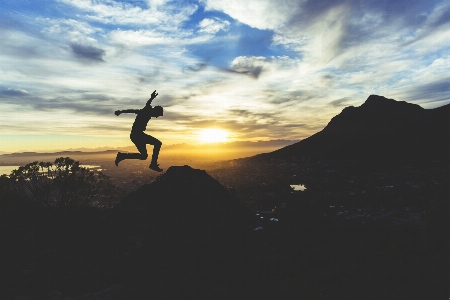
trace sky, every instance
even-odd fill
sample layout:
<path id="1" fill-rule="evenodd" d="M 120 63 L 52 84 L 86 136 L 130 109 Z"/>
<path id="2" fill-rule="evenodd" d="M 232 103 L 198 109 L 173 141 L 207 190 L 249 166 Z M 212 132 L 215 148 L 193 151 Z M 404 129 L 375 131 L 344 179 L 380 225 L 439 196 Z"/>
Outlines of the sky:
<path id="1" fill-rule="evenodd" d="M 0 5 L 0 152 L 64 150 L 71 148 L 121 147 L 131 145 L 129 134 L 135 115 L 131 114 L 114 115 L 115 110 L 142 108 L 155 89 L 159 94 L 152 104 L 164 106 L 164 116 L 149 122 L 146 132 L 161 140 L 163 144 L 200 143 L 201 131 L 207 129 L 219 129 L 228 132 L 228 141 L 249 141 L 283 139 L 300 140 L 322 130 L 330 120 L 347 106 L 359 106 L 372 94 L 414 103 L 430 109 L 450 103 L 450 1 L 378 0 L 206 0 L 191 1 L 147 0 L 1 0 Z"/>

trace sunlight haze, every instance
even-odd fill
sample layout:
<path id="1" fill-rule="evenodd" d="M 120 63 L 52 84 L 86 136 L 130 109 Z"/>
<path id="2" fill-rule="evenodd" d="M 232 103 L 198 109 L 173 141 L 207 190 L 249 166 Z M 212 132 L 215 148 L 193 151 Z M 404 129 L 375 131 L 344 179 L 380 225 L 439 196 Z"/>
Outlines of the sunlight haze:
<path id="1" fill-rule="evenodd" d="M 200 131 L 199 131 L 198 135 L 199 137 L 199 141 L 205 143 L 209 143 L 226 142 L 228 139 L 228 132 L 218 129 L 205 129 Z"/>

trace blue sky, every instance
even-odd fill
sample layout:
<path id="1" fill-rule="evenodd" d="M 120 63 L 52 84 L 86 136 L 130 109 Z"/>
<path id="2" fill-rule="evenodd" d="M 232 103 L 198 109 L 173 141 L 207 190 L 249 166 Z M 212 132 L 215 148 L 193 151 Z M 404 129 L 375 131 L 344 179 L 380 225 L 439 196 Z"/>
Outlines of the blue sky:
<path id="1" fill-rule="evenodd" d="M 85 147 L 117 147 L 131 145 L 128 136 L 134 115 L 115 116 L 113 112 L 118 109 L 141 108 L 155 88 L 160 94 L 153 103 L 165 107 L 165 117 L 150 121 L 147 131 L 165 144 L 198 142 L 198 131 L 208 128 L 218 128 L 228 131 L 230 140 L 302 139 L 322 129 L 332 117 L 348 105 L 360 106 L 371 93 L 418 104 L 425 108 L 433 108 L 450 103 L 450 5 L 449 1 L 311 0 L 210 0 L 188 1 L 148 0 L 143 1 L 95 0 L 8 0 L 0 2 L 0 103 L 1 151 L 38 151 Z"/>

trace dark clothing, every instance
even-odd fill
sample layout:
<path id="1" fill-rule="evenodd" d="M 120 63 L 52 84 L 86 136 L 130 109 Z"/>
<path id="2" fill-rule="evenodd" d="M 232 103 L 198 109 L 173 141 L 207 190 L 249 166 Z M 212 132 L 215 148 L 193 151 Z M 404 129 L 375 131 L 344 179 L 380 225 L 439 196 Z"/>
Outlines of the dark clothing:
<path id="1" fill-rule="evenodd" d="M 152 112 L 152 107 L 148 105 L 141 109 L 140 109 L 133 124 L 130 136 L 131 141 L 134 143 L 139 152 L 140 153 L 122 153 L 120 158 L 127 159 L 135 159 L 146 160 L 148 156 L 146 146 L 147 144 L 154 145 L 152 157 L 151 164 L 156 164 L 162 143 L 157 139 L 152 136 L 145 134 L 146 126 L 148 122 L 151 118 Z"/>
<path id="2" fill-rule="evenodd" d="M 148 123 L 151 118 L 152 112 L 152 107 L 149 105 L 141 109 L 137 115 L 132 127 L 132 133 L 135 132 L 142 132 L 146 130 L 147 123 Z"/>
<path id="3" fill-rule="evenodd" d="M 133 142 L 140 153 L 141 154 L 137 154 L 134 156 L 129 156 L 134 154 L 130 154 L 129 153 L 127 158 L 135 158 L 144 160 L 147 159 L 148 155 L 147 153 L 146 144 L 149 144 L 154 145 L 152 160 L 153 163 L 156 163 L 162 143 L 157 139 L 152 136 L 148 135 L 143 132 L 133 132 L 129 135 L 132 142 Z"/>
<path id="4" fill-rule="evenodd" d="M 152 159 L 149 168 L 155 171 L 159 172 L 163 171 L 157 163 L 158 156 L 162 145 L 161 141 L 151 136 L 144 133 L 147 125 L 152 116 L 158 117 L 163 115 L 163 109 L 160 105 L 153 108 L 149 103 L 158 95 L 155 90 L 144 108 L 138 110 L 134 109 L 121 110 L 115 111 L 115 115 L 119 115 L 122 113 L 133 113 L 137 114 L 131 130 L 130 139 L 135 145 L 139 153 L 124 153 L 118 152 L 115 161 L 116 167 L 123 159 L 135 159 L 146 160 L 148 156 L 146 145 L 149 144 L 154 145 Z"/>

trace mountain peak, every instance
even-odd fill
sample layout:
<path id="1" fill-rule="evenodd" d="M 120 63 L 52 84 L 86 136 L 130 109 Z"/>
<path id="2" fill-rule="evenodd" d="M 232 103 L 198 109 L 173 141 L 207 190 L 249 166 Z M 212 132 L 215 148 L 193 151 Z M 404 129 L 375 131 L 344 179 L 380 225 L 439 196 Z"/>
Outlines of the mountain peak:
<path id="1" fill-rule="evenodd" d="M 180 177 L 193 176 L 200 176 L 205 177 L 203 176 L 208 176 L 205 170 L 195 169 L 189 166 L 189 165 L 186 165 L 182 166 L 172 166 L 167 169 L 167 171 L 161 176 L 170 177 L 175 177 L 182 176 Z"/>
<path id="2" fill-rule="evenodd" d="M 403 101 L 396 101 L 396 100 L 377 95 L 370 95 L 366 100 L 360 107 L 364 109 L 367 109 L 381 111 L 393 111 L 398 112 L 396 111 L 403 112 L 420 111 L 424 109 L 418 105 L 410 103 Z"/>
<path id="3" fill-rule="evenodd" d="M 370 95 L 366 100 L 364 104 L 362 105 L 379 105 L 391 103 L 397 102 L 396 100 L 377 95 Z"/>
<path id="4" fill-rule="evenodd" d="M 210 216 L 216 216 L 222 214 L 222 210 L 225 208 L 237 211 L 242 209 L 240 203 L 232 196 L 230 192 L 204 170 L 199 169 L 195 169 L 187 165 L 182 166 L 171 166 L 153 182 L 143 186 L 128 196 L 115 207 L 122 209 L 134 211 L 138 215 L 144 212 L 161 215 L 170 213 L 171 217 L 166 219 L 171 221 L 193 219 L 209 219 Z"/>
<path id="5" fill-rule="evenodd" d="M 357 160 L 391 162 L 437 160 L 448 160 L 450 129 L 449 125 L 450 115 L 450 104 L 436 109 L 425 109 L 418 105 L 402 101 L 398 101 L 377 95 L 370 95 L 360 107 L 347 107 L 339 114 L 333 117 L 327 126 L 321 131 L 299 142 L 268 154 L 263 157 L 287 159 L 304 159 L 309 158 L 317 160 Z"/>

